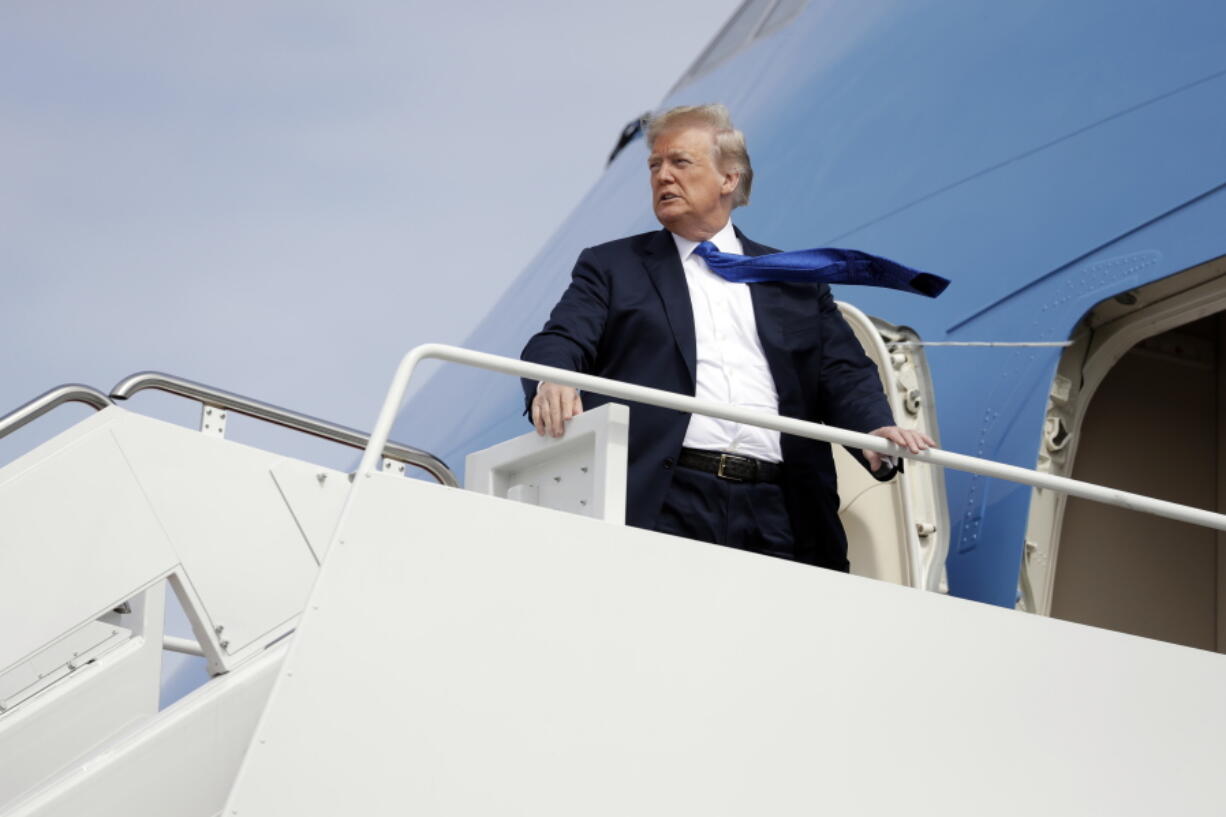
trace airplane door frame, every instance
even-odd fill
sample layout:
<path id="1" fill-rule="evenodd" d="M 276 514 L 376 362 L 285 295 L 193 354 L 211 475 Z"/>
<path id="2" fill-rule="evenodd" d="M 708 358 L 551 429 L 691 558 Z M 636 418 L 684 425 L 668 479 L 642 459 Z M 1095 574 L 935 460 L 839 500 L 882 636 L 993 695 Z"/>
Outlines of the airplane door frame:
<path id="1" fill-rule="evenodd" d="M 1143 340 L 1226 310 L 1226 255 L 1144 286 L 1112 296 L 1093 307 L 1073 330 L 1072 343 L 1062 354 L 1050 391 L 1036 467 L 1038 471 L 1071 477 L 1085 415 L 1095 393 L 1119 358 Z M 1019 573 L 1019 609 L 1047 616 L 1051 615 L 1062 528 L 1067 497 L 1062 493 L 1032 490 L 1022 563 Z M 1219 548 L 1225 543 L 1219 536 Z"/>
<path id="2" fill-rule="evenodd" d="M 914 460 L 909 461 L 904 472 L 887 483 L 878 483 L 839 446 L 834 449 L 841 501 L 839 514 L 848 533 L 851 573 L 942 593 L 949 592 L 944 563 L 948 552 L 950 528 L 943 469 Z M 872 317 L 846 302 L 837 304 L 867 354 L 877 367 L 897 425 L 918 429 L 939 440 L 935 394 L 920 338 L 913 329 Z"/>

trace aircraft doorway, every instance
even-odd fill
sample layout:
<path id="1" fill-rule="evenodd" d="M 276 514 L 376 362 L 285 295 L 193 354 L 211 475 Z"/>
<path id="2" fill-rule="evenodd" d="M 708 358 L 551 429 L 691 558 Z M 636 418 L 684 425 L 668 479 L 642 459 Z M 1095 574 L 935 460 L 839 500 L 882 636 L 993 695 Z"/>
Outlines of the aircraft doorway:
<path id="1" fill-rule="evenodd" d="M 1226 298 L 1226 267 L 1220 259 L 1100 304 L 1088 316 L 1061 363 L 1052 392 L 1039 467 L 1082 480 L 1192 506 L 1226 513 Z M 1034 492 L 1027 537 L 1020 607 L 1053 617 L 1208 650 L 1226 652 L 1226 533 L 1049 492 Z"/>
<path id="2" fill-rule="evenodd" d="M 1220 451 L 1223 435 L 1223 314 L 1218 314 L 1144 340 L 1128 351 L 1108 373 L 1087 409 L 1072 477 L 1201 508 L 1222 510 L 1218 491 L 1223 479 Z M 1218 649 L 1218 624 L 1224 593 L 1217 531 L 1075 498 L 1067 500 L 1051 616 L 1209 650 Z"/>

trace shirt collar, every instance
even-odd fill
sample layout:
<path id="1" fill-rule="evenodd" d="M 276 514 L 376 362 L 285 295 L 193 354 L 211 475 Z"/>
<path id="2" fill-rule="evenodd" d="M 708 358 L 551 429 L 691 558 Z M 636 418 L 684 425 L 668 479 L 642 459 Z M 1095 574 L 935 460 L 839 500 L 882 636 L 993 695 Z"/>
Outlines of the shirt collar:
<path id="1" fill-rule="evenodd" d="M 708 241 L 714 244 L 719 251 L 734 254 L 742 254 L 743 248 L 730 219 L 725 226 Z M 674 239 L 680 258 L 683 263 L 688 259 L 700 242 L 690 240 L 674 233 L 670 233 Z"/>

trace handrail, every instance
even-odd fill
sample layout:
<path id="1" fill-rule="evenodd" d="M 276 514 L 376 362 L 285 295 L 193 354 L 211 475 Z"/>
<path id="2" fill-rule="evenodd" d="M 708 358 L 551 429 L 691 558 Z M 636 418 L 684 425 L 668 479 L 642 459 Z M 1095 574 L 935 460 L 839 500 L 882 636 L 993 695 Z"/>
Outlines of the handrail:
<path id="1" fill-rule="evenodd" d="M 559 383 L 592 392 L 690 413 L 701 414 L 794 435 L 878 452 L 1028 485 L 1218 530 L 1226 530 L 1226 515 L 1019 467 L 933 448 L 915 454 L 879 437 L 660 390 L 440 344 L 425 344 L 408 351 L 399 365 L 357 472 L 359 477 L 369 476 L 402 402 L 413 370 L 424 359 L 444 360 L 531 379 Z M 345 515 L 363 479 L 357 479 L 341 517 Z"/>
<path id="2" fill-rule="evenodd" d="M 122 380 L 111 390 L 111 400 L 125 400 L 140 391 L 153 389 L 196 400 L 231 411 L 358 449 L 370 450 L 369 435 L 354 429 L 183 378 L 159 372 L 147 371 L 133 374 Z M 386 434 L 378 449 L 387 458 L 404 462 L 424 470 L 440 483 L 452 487 L 459 487 L 458 480 L 447 464 L 431 453 L 406 445 L 388 440 Z"/>
<path id="3" fill-rule="evenodd" d="M 0 419 L 0 438 L 4 437 L 61 405 L 70 402 L 77 402 L 89 405 L 100 411 L 112 405 L 111 401 L 101 392 L 89 386 L 81 384 L 65 384 L 50 390 L 17 408 Z"/>

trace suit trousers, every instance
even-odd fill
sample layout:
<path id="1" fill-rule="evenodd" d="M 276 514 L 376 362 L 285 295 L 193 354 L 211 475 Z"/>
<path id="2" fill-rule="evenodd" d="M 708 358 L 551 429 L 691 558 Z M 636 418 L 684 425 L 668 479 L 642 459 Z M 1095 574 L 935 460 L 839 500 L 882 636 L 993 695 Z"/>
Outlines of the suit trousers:
<path id="1" fill-rule="evenodd" d="M 779 485 L 765 482 L 753 483 L 731 481 L 703 471 L 676 466 L 671 485 L 666 493 L 655 527 L 656 531 L 786 559 L 794 559 L 793 537 L 782 489 Z"/>

